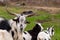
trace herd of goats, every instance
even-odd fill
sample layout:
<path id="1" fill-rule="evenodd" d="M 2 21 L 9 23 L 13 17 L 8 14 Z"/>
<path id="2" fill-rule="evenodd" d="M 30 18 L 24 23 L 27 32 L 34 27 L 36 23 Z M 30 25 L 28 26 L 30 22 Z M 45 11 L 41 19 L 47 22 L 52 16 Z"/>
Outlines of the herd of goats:
<path id="1" fill-rule="evenodd" d="M 51 40 L 51 38 L 54 34 L 54 29 L 52 25 L 52 27 L 48 27 L 45 31 L 42 25 L 40 24 L 42 23 L 37 22 L 34 27 L 33 29 L 26 31 L 23 30 L 26 28 L 27 24 L 31 23 L 27 21 L 26 18 L 26 17 L 30 17 L 34 15 L 35 14 L 31 11 L 25 11 L 19 14 L 7 11 L 8 13 L 15 16 L 15 18 L 11 19 L 8 20 L 3 17 L 0 17 L 0 40 Z M 29 27 L 29 26 L 28 25 L 28 27 Z"/>

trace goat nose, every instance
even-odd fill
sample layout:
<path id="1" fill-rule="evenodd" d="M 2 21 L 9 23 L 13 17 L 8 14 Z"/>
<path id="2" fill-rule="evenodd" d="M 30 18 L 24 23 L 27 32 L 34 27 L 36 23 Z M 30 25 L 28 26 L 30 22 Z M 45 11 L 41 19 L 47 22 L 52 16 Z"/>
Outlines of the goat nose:
<path id="1" fill-rule="evenodd" d="M 21 29 L 23 25 L 21 23 L 20 27 L 21 25 Z"/>
<path id="2" fill-rule="evenodd" d="M 21 23 L 20 28 L 21 32 L 23 29 L 23 25 Z"/>

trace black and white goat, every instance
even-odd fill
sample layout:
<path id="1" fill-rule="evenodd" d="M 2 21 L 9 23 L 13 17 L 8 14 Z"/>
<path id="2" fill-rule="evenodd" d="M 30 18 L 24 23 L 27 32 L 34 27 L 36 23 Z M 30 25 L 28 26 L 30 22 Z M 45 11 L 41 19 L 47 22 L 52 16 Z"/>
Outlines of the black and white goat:
<path id="1" fill-rule="evenodd" d="M 0 18 L 0 28 L 1 30 L 5 30 L 12 35 L 13 39 L 11 40 L 22 40 L 22 34 L 26 26 L 26 23 L 29 23 L 27 22 L 26 21 L 26 17 L 32 15 L 30 14 L 26 15 L 23 13 L 24 14 L 19 14 L 13 13 L 8 11 L 8 13 L 12 14 L 16 16 L 14 19 L 7 20 L 3 18 Z M 3 36 L 3 35 L 2 34 L 2 36 Z M 6 34 L 6 36 L 7 36 L 7 35 Z M 2 38 L 2 40 L 3 40 L 3 39 Z"/>
<path id="2" fill-rule="evenodd" d="M 23 32 L 26 26 L 26 23 L 29 23 L 26 21 L 26 18 L 27 16 L 32 16 L 34 13 L 30 13 L 30 11 L 26 11 L 25 13 L 23 12 L 22 14 L 11 13 L 14 15 L 18 16 L 15 19 L 12 20 L 16 21 L 16 23 L 13 24 L 14 25 L 14 28 L 16 26 L 15 30 L 17 28 L 17 35 L 19 35 L 17 37 L 16 36 L 14 36 L 14 40 L 17 39 L 17 40 L 22 40 L 23 39 L 22 35 L 23 35 Z M 10 13 L 10 12 L 9 13 Z M 28 12 L 29 12 L 29 13 Z M 15 25 L 14 24 L 15 24 Z M 16 37 L 16 38 L 15 38 Z"/>
<path id="3" fill-rule="evenodd" d="M 23 39 L 26 40 L 37 40 L 37 36 L 39 32 L 43 30 L 43 28 L 40 23 L 37 23 L 32 30 L 26 31 L 23 33 Z"/>
<path id="4" fill-rule="evenodd" d="M 41 32 L 40 31 L 37 37 L 37 40 L 51 40 L 51 38 L 54 34 L 54 28 L 52 27 L 48 27 L 50 28 L 46 28 L 48 29 Z"/>

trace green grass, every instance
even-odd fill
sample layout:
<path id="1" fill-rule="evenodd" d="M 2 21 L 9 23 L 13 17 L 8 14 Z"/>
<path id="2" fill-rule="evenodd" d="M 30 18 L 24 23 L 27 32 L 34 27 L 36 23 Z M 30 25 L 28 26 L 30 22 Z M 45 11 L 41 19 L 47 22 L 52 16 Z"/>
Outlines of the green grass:
<path id="1" fill-rule="evenodd" d="M 38 19 L 39 20 L 47 20 L 47 22 L 43 22 L 42 25 L 44 28 L 45 29 L 48 27 L 50 27 L 54 25 L 55 33 L 55 34 L 52 38 L 52 40 L 57 40 L 55 39 L 60 40 L 60 13 L 58 13 L 54 15 L 51 14 L 47 12 L 43 11 L 36 11 L 33 9 L 34 12 L 37 12 L 35 13 L 39 15 L 37 16 L 27 17 L 27 20 L 31 23 L 29 24 L 28 24 L 25 30 L 28 31 L 26 30 L 31 30 L 34 26 Z M 0 7 L 0 16 L 2 17 L 6 17 L 4 18 L 9 19 L 13 18 L 15 17 L 7 13 L 5 9 L 3 8 L 5 7 Z M 18 8 L 8 8 L 12 11 L 17 12 L 21 12 L 25 10 L 29 10 L 28 9 Z"/>

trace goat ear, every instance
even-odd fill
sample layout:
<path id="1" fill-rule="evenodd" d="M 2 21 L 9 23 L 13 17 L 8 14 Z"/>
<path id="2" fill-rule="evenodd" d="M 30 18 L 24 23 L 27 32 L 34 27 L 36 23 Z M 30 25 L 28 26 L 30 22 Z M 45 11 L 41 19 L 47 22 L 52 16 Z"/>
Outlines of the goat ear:
<path id="1" fill-rule="evenodd" d="M 13 19 L 13 21 L 17 21 L 17 19 Z"/>
<path id="2" fill-rule="evenodd" d="M 54 25 L 51 27 L 54 28 Z"/>
<path id="3" fill-rule="evenodd" d="M 48 31 L 48 28 L 47 29 Z"/>
<path id="4" fill-rule="evenodd" d="M 29 17 L 36 15 L 34 14 L 28 14 L 24 16 Z"/>
<path id="5" fill-rule="evenodd" d="M 46 29 L 49 30 L 51 28 L 49 27 Z"/>
<path id="6" fill-rule="evenodd" d="M 34 11 L 25 11 L 21 13 L 23 14 L 27 17 L 30 17 L 34 15 L 35 13 L 32 12 Z"/>
<path id="7" fill-rule="evenodd" d="M 17 21 L 17 17 L 16 16 L 13 20 L 12 18 L 13 21 Z"/>

